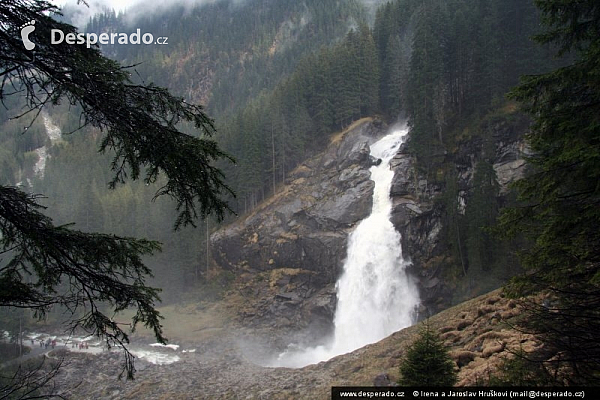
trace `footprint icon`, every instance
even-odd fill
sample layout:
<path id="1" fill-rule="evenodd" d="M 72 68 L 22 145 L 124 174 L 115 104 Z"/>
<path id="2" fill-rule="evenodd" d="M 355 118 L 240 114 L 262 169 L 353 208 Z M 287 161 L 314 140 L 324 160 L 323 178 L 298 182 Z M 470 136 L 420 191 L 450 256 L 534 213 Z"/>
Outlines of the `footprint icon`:
<path id="1" fill-rule="evenodd" d="M 31 42 L 29 39 L 29 34 L 31 34 L 35 29 L 35 20 L 33 20 L 29 22 L 20 27 L 20 33 L 26 50 L 33 50 L 35 47 L 35 43 Z"/>

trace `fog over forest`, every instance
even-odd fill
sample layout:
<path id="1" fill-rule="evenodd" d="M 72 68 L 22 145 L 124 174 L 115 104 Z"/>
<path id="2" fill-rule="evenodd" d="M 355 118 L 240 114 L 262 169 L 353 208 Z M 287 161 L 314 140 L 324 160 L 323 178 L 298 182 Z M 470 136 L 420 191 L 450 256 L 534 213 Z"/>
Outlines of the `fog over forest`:
<path id="1" fill-rule="evenodd" d="M 363 386 L 400 391 L 414 386 L 464 389 L 502 386 L 586 388 L 599 385 L 598 314 L 600 126 L 600 6 L 594 0 L 299 0 L 170 0 L 152 4 L 135 0 L 4 0 L 0 10 L 0 398 L 167 398 L 338 398 L 340 390 Z M 82 33 L 105 43 L 89 44 Z"/>

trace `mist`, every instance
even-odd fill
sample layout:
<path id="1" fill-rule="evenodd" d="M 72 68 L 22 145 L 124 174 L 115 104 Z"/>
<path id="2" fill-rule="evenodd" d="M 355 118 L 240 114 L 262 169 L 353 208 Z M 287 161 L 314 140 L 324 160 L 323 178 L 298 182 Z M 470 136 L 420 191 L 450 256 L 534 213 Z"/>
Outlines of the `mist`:
<path id="1" fill-rule="evenodd" d="M 186 12 L 190 12 L 195 7 L 224 0 L 166 0 L 159 2 L 148 3 L 141 0 L 87 0 L 87 6 L 77 0 L 54 0 L 53 3 L 60 7 L 67 18 L 78 28 L 83 29 L 93 16 L 111 9 L 118 13 L 123 11 L 129 16 L 129 20 L 132 24 L 137 16 L 144 15 L 149 15 L 156 14 L 175 6 L 183 6 Z M 238 5 L 243 3 L 247 0 L 231 0 L 232 5 Z"/>

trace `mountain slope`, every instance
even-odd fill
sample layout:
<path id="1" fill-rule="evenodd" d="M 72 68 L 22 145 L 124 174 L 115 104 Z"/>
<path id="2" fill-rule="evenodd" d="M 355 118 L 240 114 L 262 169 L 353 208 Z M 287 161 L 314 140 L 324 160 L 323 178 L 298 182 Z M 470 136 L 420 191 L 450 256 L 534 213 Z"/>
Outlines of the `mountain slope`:
<path id="1" fill-rule="evenodd" d="M 212 116 L 220 116 L 245 104 L 249 98 L 255 97 L 263 90 L 270 90 L 286 75 L 293 71 L 297 63 L 303 56 L 339 40 L 349 29 L 366 20 L 366 11 L 359 0 L 346 0 L 334 2 L 279 0 L 250 0 L 244 1 L 221 0 L 186 4 L 175 4 L 149 11 L 141 5 L 118 15 L 111 11 L 94 17 L 85 30 L 92 32 L 129 32 L 139 28 L 142 33 L 149 32 L 155 37 L 168 37 L 168 45 L 129 46 L 119 45 L 102 46 L 104 52 L 127 65 L 141 63 L 136 68 L 143 79 L 167 87 L 191 101 L 206 104 Z"/>

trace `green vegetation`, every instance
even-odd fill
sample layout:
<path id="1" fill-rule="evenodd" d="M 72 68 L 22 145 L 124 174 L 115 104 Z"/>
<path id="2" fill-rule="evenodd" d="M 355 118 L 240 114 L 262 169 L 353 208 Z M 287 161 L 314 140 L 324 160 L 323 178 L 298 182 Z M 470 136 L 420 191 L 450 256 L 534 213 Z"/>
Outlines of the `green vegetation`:
<path id="1" fill-rule="evenodd" d="M 534 360 L 532 355 L 521 349 L 510 358 L 504 360 L 495 371 L 488 376 L 488 379 L 480 384 L 490 386 L 507 386 L 530 387 L 542 387 L 557 386 L 561 384 L 556 379 L 556 375 L 552 375 L 546 368 L 543 361 Z"/>
<path id="2" fill-rule="evenodd" d="M 215 161 L 229 158 L 210 137 L 214 132 L 213 123 L 200 106 L 191 104 L 159 87 L 132 83 L 128 72 L 117 63 L 101 55 L 99 49 L 50 43 L 51 29 L 59 29 L 66 33 L 76 33 L 75 27 L 51 19 L 57 9 L 48 2 L 40 0 L 14 0 L 0 3 L 0 33 L 4 43 L 0 49 L 0 69 L 4 84 L 0 89 L 0 99 L 19 97 L 25 114 L 37 114 L 45 106 L 65 101 L 81 110 L 79 123 L 96 128 L 99 152 L 112 151 L 110 186 L 115 187 L 129 178 L 149 184 L 162 180 L 154 198 L 165 195 L 174 199 L 176 207 L 175 229 L 194 224 L 196 219 L 214 213 L 221 220 L 228 207 L 221 197 L 229 189 L 223 182 L 223 174 L 211 164 Z M 108 346 L 128 344 L 128 334 L 111 318 L 117 313 L 131 307 L 136 311 L 130 324 L 133 328 L 140 323 L 152 330 L 157 340 L 164 344 L 160 315 L 155 307 L 160 291 L 147 285 L 146 280 L 152 274 L 142 257 L 158 252 L 160 244 L 154 241 L 110 234 L 84 232 L 65 225 L 56 225 L 51 218 L 43 214 L 37 196 L 9 186 L 0 186 L 0 250 L 3 257 L 0 267 L 0 307 L 32 310 L 39 319 L 54 307 L 70 315 L 66 328 L 81 328 L 105 340 Z M 19 34 L 20 27 L 33 20 L 35 24 L 35 56 L 25 50 Z M 131 379 L 134 372 L 133 357 L 125 348 L 124 372 Z M 178 127 L 178 122 L 186 122 L 199 132 L 199 136 L 186 135 Z M 79 194 L 93 207 L 96 203 L 89 191 Z M 89 216 L 88 227 L 95 228 L 100 223 Z"/>
<path id="3" fill-rule="evenodd" d="M 437 199 L 436 208 L 443 218 L 442 246 L 446 247 L 448 257 L 439 259 L 446 271 L 446 279 L 456 284 L 456 302 L 497 287 L 518 271 L 518 264 L 512 254 L 520 245 L 520 241 L 500 243 L 490 232 L 500 209 L 513 201 L 513 194 L 500 192 L 494 169 L 500 136 L 524 131 L 528 123 L 503 96 L 516 84 L 521 75 L 546 71 L 564 61 L 553 59 L 550 49 L 537 47 L 529 38 L 538 29 L 539 15 L 532 1 L 505 1 L 487 0 L 472 2 L 462 0 L 440 1 L 396 0 L 378 9 L 373 34 L 378 50 L 380 69 L 380 112 L 393 121 L 403 110 L 411 127 L 409 149 L 414 156 L 421 174 L 431 186 L 441 188 L 443 195 Z"/>
<path id="4" fill-rule="evenodd" d="M 441 187 L 445 195 L 437 210 L 444 218 L 443 244 L 451 256 L 442 260 L 461 277 L 467 296 L 497 286 L 515 271 L 509 249 L 501 246 L 490 252 L 489 225 L 506 200 L 499 198 L 493 170 L 496 127 L 506 125 L 517 132 L 528 124 L 501 99 L 522 73 L 536 72 L 556 64 L 549 52 L 537 47 L 527 38 L 536 30 L 538 19 L 534 5 L 528 2 L 488 0 L 478 2 L 429 0 L 425 1 L 395 0 L 378 9 L 373 28 L 364 25 L 364 10 L 358 1 L 316 2 L 267 1 L 269 7 L 257 6 L 251 1 L 239 4 L 224 0 L 189 9 L 174 7 L 157 18 L 146 15 L 134 23 L 142 30 L 169 37 L 169 46 L 105 46 L 102 51 L 128 65 L 136 64 L 131 80 L 162 84 L 190 100 L 207 102 L 207 108 L 216 118 L 218 146 L 237 160 L 235 165 L 225 158 L 213 164 L 226 175 L 226 185 L 238 196 L 223 195 L 234 212 L 241 215 L 278 190 L 288 172 L 327 143 L 332 133 L 343 129 L 359 117 L 378 115 L 391 122 L 405 114 L 412 126 L 410 148 L 429 184 Z M 165 292 L 165 301 L 177 300 L 180 290 L 199 286 L 207 269 L 206 237 L 217 225 L 217 219 L 206 218 L 199 229 L 170 230 L 176 205 L 164 197 L 151 204 L 155 192 L 168 183 L 162 176 L 148 185 L 135 182 L 106 191 L 111 152 L 98 157 L 96 153 L 102 139 L 98 130 L 86 129 L 63 137 L 61 143 L 52 146 L 43 181 L 33 177 L 34 187 L 49 197 L 42 201 L 57 224 L 76 222 L 78 229 L 130 236 L 145 236 L 163 243 L 163 252 L 148 261 Z M 14 183 L 32 175 L 31 170 L 37 156 L 28 152 L 43 143 L 43 125 L 37 120 L 23 136 L 23 125 L 7 119 L 10 113 L 0 109 L 2 151 L 0 157 L 4 181 Z M 126 16 L 108 12 L 91 19 L 89 31 L 130 31 Z M 80 126 L 76 112 L 63 103 L 49 112 L 65 133 Z M 479 184 L 466 187 L 464 173 L 455 166 L 464 162 L 464 151 L 475 154 L 472 164 Z M 183 132 L 196 135 L 190 123 L 177 125 Z M 18 101 L 6 98 L 10 109 L 22 106 Z"/>
<path id="5" fill-rule="evenodd" d="M 407 350 L 405 357 L 400 366 L 400 370 L 401 376 L 398 382 L 401 386 L 420 386 L 424 387 L 453 386 L 457 381 L 457 374 L 454 361 L 450 357 L 448 350 L 444 345 L 438 334 L 431 329 L 427 321 L 425 321 L 419 332 L 419 336 Z"/>
<path id="6" fill-rule="evenodd" d="M 116 32 L 130 32 L 134 26 L 144 32 L 151 32 L 156 36 L 167 36 L 169 44 L 162 46 L 110 45 L 102 48 L 106 53 L 128 65 L 136 64 L 136 68 L 143 80 L 171 88 L 192 101 L 207 103 L 211 114 L 217 118 L 243 108 L 248 101 L 256 97 L 264 90 L 271 90 L 280 82 L 281 78 L 292 73 L 303 56 L 344 36 L 350 28 L 364 22 L 366 18 L 366 12 L 360 0 L 344 0 L 333 2 L 310 0 L 300 2 L 293 0 L 273 0 L 249 1 L 217 0 L 194 6 L 175 4 L 162 11 L 159 17 L 143 10 L 132 9 L 134 16 L 109 12 L 95 16 L 86 28 L 90 32 L 102 32 L 108 30 Z"/>
<path id="7" fill-rule="evenodd" d="M 338 39 L 342 40 L 351 26 L 358 26 L 364 19 L 365 12 L 358 1 L 323 2 L 269 1 L 257 6 L 251 1 L 242 3 L 225 0 L 190 9 L 171 7 L 157 19 L 148 15 L 135 23 L 141 30 L 169 37 L 169 46 L 107 46 L 102 51 L 125 65 L 139 64 L 127 71 L 131 79 L 141 85 L 154 82 L 183 95 L 190 102 L 208 102 L 207 108 L 217 121 L 219 147 L 236 159 L 235 165 L 225 157 L 213 164 L 227 174 L 227 185 L 237 193 L 236 198 L 223 189 L 223 197 L 237 213 L 243 212 L 272 192 L 273 183 L 280 184 L 288 171 L 328 138 L 323 133 L 316 142 L 307 108 L 298 106 L 292 98 L 285 98 L 286 103 L 272 107 L 276 100 L 268 95 L 268 91 L 290 75 L 303 57 Z M 163 288 L 162 299 L 167 302 L 180 300 L 182 292 L 205 285 L 204 273 L 213 266 L 207 264 L 207 237 L 217 226 L 218 218 L 211 216 L 200 220 L 198 229 L 184 227 L 174 232 L 171 228 L 177 217 L 173 200 L 167 196 L 153 197 L 168 182 L 163 174 L 153 182 L 130 181 L 111 190 L 105 188 L 113 177 L 108 172 L 115 153 L 108 149 L 105 154 L 97 155 L 103 136 L 98 129 L 88 126 L 73 133 L 80 125 L 78 108 L 65 102 L 46 108 L 54 122 L 63 132 L 61 140 L 49 148 L 44 177 L 34 176 L 31 165 L 38 159 L 35 153 L 23 155 L 45 143 L 43 120 L 39 117 L 24 135 L 22 130 L 30 121 L 10 120 L 24 104 L 16 95 L 3 98 L 8 109 L 0 108 L 0 164 L 8 166 L 0 171 L 5 184 L 31 181 L 35 191 L 44 193 L 47 198 L 39 199 L 56 225 L 75 223 L 76 228 L 86 232 L 100 232 L 130 237 L 146 237 L 162 243 L 162 252 L 145 260 L 156 276 L 150 282 Z M 108 30 L 131 32 L 126 16 L 110 12 L 95 17 L 88 28 L 97 32 Z M 190 123 L 180 121 L 176 128 L 193 136 L 200 135 Z M 233 112 L 244 108 L 250 98 L 253 106 L 240 113 Z M 203 171 L 199 168 L 193 172 L 200 176 Z M 284 98 L 282 86 L 278 100 Z"/>
<path id="8" fill-rule="evenodd" d="M 288 172 L 327 143 L 332 132 L 341 130 L 360 117 L 378 114 L 390 122 L 405 114 L 413 128 L 409 147 L 429 185 L 438 185 L 445 195 L 436 205 L 445 222 L 442 243 L 450 257 L 440 258 L 463 282 L 467 296 L 496 286 L 516 271 L 509 245 L 494 247 L 488 230 L 499 210 L 510 201 L 510 195 L 499 196 L 493 168 L 497 126 L 520 131 L 528 124 L 502 97 L 521 74 L 541 71 L 559 63 L 528 39 L 540 21 L 534 4 L 528 1 L 481 0 L 475 4 L 462 0 L 394 0 L 379 8 L 372 29 L 365 24 L 365 12 L 359 1 L 322 2 L 268 1 L 258 7 L 251 1 L 240 3 L 223 0 L 192 8 L 172 7 L 157 18 L 145 13 L 134 24 L 142 30 L 169 37 L 169 46 L 105 46 L 102 51 L 128 65 L 135 65 L 130 78 L 143 86 L 152 81 L 167 86 L 190 101 L 204 101 L 216 120 L 218 146 L 237 161 L 235 165 L 225 157 L 207 166 L 216 166 L 226 177 L 214 175 L 216 185 L 223 184 L 222 197 L 237 215 L 246 212 L 279 188 Z M 49 196 L 42 201 L 57 225 L 75 222 L 78 229 L 128 236 L 145 236 L 163 243 L 163 252 L 148 260 L 169 301 L 178 299 L 179 291 L 200 285 L 207 267 L 207 236 L 217 225 L 218 219 L 204 218 L 199 229 L 170 230 L 173 220 L 183 224 L 193 220 L 195 210 L 188 208 L 194 199 L 180 199 L 174 204 L 166 197 L 150 202 L 162 187 L 172 194 L 182 191 L 163 177 L 150 175 L 148 185 L 134 181 L 108 192 L 105 185 L 116 177 L 105 173 L 111 166 L 111 149 L 99 157 L 96 153 L 103 140 L 99 130 L 88 127 L 72 134 L 63 134 L 62 141 L 50 148 L 44 179 L 31 178 L 37 155 L 30 151 L 45 143 L 44 127 L 38 118 L 23 136 L 24 122 L 9 119 L 23 103 L 13 97 L 4 99 L 8 109 L 0 109 L 0 148 L 1 178 L 7 185 L 30 178 L 37 190 Z M 130 31 L 127 15 L 109 12 L 92 18 L 88 31 Z M 48 112 L 65 133 L 80 127 L 76 108 L 60 103 Z M 472 154 L 473 178 L 466 184 L 464 170 L 456 170 L 467 152 Z M 195 136 L 192 122 L 176 124 L 181 131 Z M 177 174 L 179 160 L 171 159 L 171 174 Z M 205 124 L 202 139 L 214 131 L 210 124 Z M 141 165 L 133 174 L 154 173 Z M 201 220 L 211 207 L 197 210 Z M 108 109 L 119 105 L 99 99 Z M 212 199 L 212 209 L 225 205 Z M 181 207 L 178 221 L 173 207 Z M 200 179 L 204 168 L 193 171 Z M 231 196 L 225 186 L 238 195 Z"/>
<path id="9" fill-rule="evenodd" d="M 539 71 L 542 66 L 552 63 L 550 57 L 530 41 L 529 36 L 536 30 L 538 21 L 533 2 L 516 0 L 506 1 L 484 0 L 473 3 L 462 0 L 441 1 L 437 0 L 416 1 L 412 0 L 399 0 L 382 7 L 378 12 L 374 30 L 382 65 L 395 66 L 402 72 L 394 74 L 384 71 L 381 87 L 389 89 L 382 91 L 382 106 L 388 115 L 397 115 L 400 109 L 407 110 L 412 126 L 412 147 L 423 169 L 430 171 L 443 160 L 444 151 L 451 151 L 457 135 L 472 118 L 481 117 L 501 103 L 503 95 L 517 82 L 520 75 Z M 412 48 L 410 59 L 401 51 L 386 51 L 390 48 Z M 392 102 L 385 100 L 396 99 Z"/>
<path id="10" fill-rule="evenodd" d="M 24 196 L 17 191 L 3 191 L 4 195 L 33 207 L 43 203 L 53 221 L 34 213 L 36 221 L 53 232 L 119 243 L 137 255 L 155 253 L 159 241 L 164 252 L 133 263 L 150 267 L 171 301 L 178 301 L 187 288 L 211 287 L 208 236 L 229 207 L 237 214 L 248 212 L 285 182 L 286 173 L 329 142 L 333 132 L 342 130 L 358 118 L 378 115 L 390 123 L 407 117 L 412 130 L 409 148 L 428 187 L 442 190 L 433 211 L 442 217 L 441 247 L 445 254 L 436 258 L 456 279 L 457 299 L 493 288 L 520 270 L 512 254 L 516 248 L 531 246 L 522 259 L 530 275 L 514 280 L 510 288 L 516 295 L 551 289 L 552 293 L 541 308 L 533 306 L 532 328 L 549 332 L 548 342 L 572 355 L 570 366 L 579 376 L 573 383 L 596 382 L 600 353 L 592 332 L 597 328 L 598 258 L 599 104 L 598 6 L 592 1 L 569 2 L 508 0 L 394 0 L 377 10 L 373 27 L 366 25 L 365 12 L 359 1 L 256 1 L 239 2 L 222 0 L 191 8 L 175 7 L 156 18 L 146 14 L 134 23 L 143 31 L 169 37 L 169 46 L 106 46 L 102 51 L 134 69 L 123 69 L 91 49 L 89 54 L 58 46 L 53 61 L 85 66 L 90 75 L 59 72 L 42 57 L 35 58 L 50 86 L 59 85 L 49 98 L 9 96 L 4 85 L 0 113 L 0 184 L 7 186 L 31 178 L 35 190 L 47 194 L 47 200 Z M 521 195 L 519 207 L 503 215 L 504 230 L 516 233 L 514 242 L 499 243 L 490 232 L 503 207 L 515 205 L 514 193 L 501 193 L 495 170 L 500 136 L 523 133 L 533 118 L 533 130 L 528 137 L 532 174 L 517 186 Z M 28 115 L 13 120 L 27 100 L 29 110 L 52 104 L 51 117 L 66 133 L 88 125 L 49 147 L 42 122 Z M 88 31 L 130 31 L 126 16 L 109 12 L 92 18 Z M 32 175 L 38 148 L 46 143 L 50 155 L 43 180 Z M 23 48 L 14 30 L 1 29 L 12 45 L 1 49 L 8 52 Z M 0 55 L 3 76 L 18 73 L 11 70 L 16 54 Z M 538 31 L 540 19 L 551 29 L 537 38 L 545 45 L 538 46 L 529 38 Z M 514 93 L 511 101 L 503 96 L 525 75 L 532 75 Z M 49 49 L 42 41 L 43 23 L 35 26 L 40 54 Z M 185 101 L 147 82 L 156 82 L 184 96 Z M 217 123 L 207 117 L 204 109 L 189 102 L 204 102 Z M 515 100 L 523 103 L 531 118 L 516 109 Z M 144 236 L 153 239 L 142 243 L 131 238 Z M 15 0 L 9 4 L 31 4 L 39 2 Z M 61 226 L 75 221 L 77 230 Z M 590 329 L 579 331 L 582 320 Z M 119 184 L 128 177 L 134 178 L 126 185 Z M 551 320 L 559 329 L 547 329 Z M 147 278 L 149 270 L 138 269 Z"/>
<path id="11" fill-rule="evenodd" d="M 261 96 L 247 105 L 244 110 L 224 122 L 220 129 L 223 147 L 237 158 L 240 167 L 223 166 L 223 168 L 239 198 L 236 209 L 242 213 L 251 208 L 284 180 L 286 171 L 290 171 L 309 155 L 323 148 L 329 141 L 331 133 L 346 127 L 353 121 L 376 112 L 378 107 L 378 69 L 375 46 L 371 32 L 367 26 L 361 25 L 357 31 L 352 30 L 340 44 L 331 48 L 323 48 L 318 54 L 308 56 L 301 61 L 293 74 L 279 84 L 271 94 Z"/>
<path id="12" fill-rule="evenodd" d="M 530 245 L 522 254 L 521 260 L 528 273 L 514 279 L 508 287 L 511 294 L 518 296 L 541 292 L 546 294 L 545 300 L 528 304 L 529 317 L 525 326 L 541 334 L 547 348 L 559 353 L 555 368 L 565 364 L 571 372 L 565 382 L 572 384 L 598 385 L 600 381 L 600 344 L 598 340 L 600 292 L 600 187 L 600 36 L 600 5 L 595 1 L 562 2 L 564 1 L 536 1 L 542 12 L 546 31 L 536 37 L 539 43 L 556 45 L 560 54 L 570 53 L 574 60 L 571 64 L 545 74 L 527 77 L 512 93 L 513 97 L 521 102 L 534 121 L 531 132 L 525 137 L 532 153 L 528 160 L 532 168 L 531 173 L 517 184 L 521 205 L 505 212 L 502 217 L 502 226 L 509 234 L 520 234 L 529 239 Z"/>

